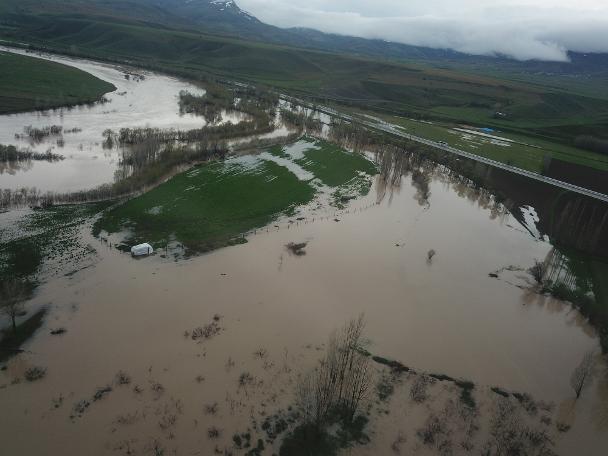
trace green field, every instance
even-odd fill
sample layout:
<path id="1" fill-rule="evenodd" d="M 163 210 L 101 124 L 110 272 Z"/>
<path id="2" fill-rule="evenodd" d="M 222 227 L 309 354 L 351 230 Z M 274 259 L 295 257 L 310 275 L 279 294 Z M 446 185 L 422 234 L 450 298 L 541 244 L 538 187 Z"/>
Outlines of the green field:
<path id="1" fill-rule="evenodd" d="M 437 141 L 443 141 L 459 149 L 534 172 L 540 173 L 543 169 L 543 165 L 548 158 L 554 158 L 568 162 L 608 171 L 608 155 L 601 155 L 556 142 L 509 132 L 495 131 L 491 135 L 508 140 L 498 144 L 490 138 L 467 134 L 454 128 L 465 128 L 461 125 L 442 121 L 428 122 L 420 121 L 408 118 L 384 115 L 383 119 L 393 124 L 400 126 L 404 132 Z"/>
<path id="2" fill-rule="evenodd" d="M 297 146 L 302 156 L 292 157 L 292 145 L 282 149 L 274 148 L 267 155 L 241 157 L 201 165 L 175 177 L 151 191 L 106 212 L 93 228 L 97 236 L 103 231 L 120 236 L 118 241 L 128 246 L 142 242 L 150 242 L 155 248 L 172 247 L 174 243 L 182 244 L 189 253 L 204 252 L 237 242 L 243 242 L 242 235 L 253 229 L 263 227 L 282 215 L 293 215 L 298 207 L 307 204 L 319 193 L 325 191 L 331 195 L 338 191 L 345 192 L 357 181 L 359 191 L 366 192 L 371 184 L 370 176 L 376 174 L 376 166 L 360 155 L 348 153 L 328 144 L 300 141 Z"/>
<path id="3" fill-rule="evenodd" d="M 32 57 L 0 52 L 0 113 L 7 113 L 27 111 L 67 106 L 98 101 L 105 93 L 115 90 L 115 86 L 78 69 L 64 65 Z"/>

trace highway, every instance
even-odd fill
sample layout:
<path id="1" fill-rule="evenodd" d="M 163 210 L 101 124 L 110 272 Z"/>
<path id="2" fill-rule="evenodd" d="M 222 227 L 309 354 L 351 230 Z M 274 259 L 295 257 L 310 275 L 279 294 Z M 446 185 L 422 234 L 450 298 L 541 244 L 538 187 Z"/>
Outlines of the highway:
<path id="1" fill-rule="evenodd" d="M 331 108 L 317 105 L 314 108 L 319 112 L 357 124 L 362 125 L 373 130 L 377 130 L 454 154 L 514 173 L 567 190 L 599 200 L 608 202 L 608 195 L 555 179 L 481 156 L 452 147 L 445 143 L 433 141 L 425 138 L 407 133 L 403 131 L 396 126 L 378 119 L 368 120 L 342 113 Z M 282 98 L 307 107 L 312 110 L 313 106 L 311 104 L 299 99 L 282 95 Z"/>

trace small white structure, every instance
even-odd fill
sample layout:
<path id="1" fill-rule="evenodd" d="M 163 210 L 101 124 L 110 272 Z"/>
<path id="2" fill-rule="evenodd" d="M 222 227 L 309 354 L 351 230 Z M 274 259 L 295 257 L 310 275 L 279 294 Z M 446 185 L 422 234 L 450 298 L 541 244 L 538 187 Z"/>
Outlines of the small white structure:
<path id="1" fill-rule="evenodd" d="M 143 243 L 132 247 L 131 252 L 132 256 L 138 256 L 149 255 L 153 253 L 153 249 L 151 245 L 147 243 Z"/>

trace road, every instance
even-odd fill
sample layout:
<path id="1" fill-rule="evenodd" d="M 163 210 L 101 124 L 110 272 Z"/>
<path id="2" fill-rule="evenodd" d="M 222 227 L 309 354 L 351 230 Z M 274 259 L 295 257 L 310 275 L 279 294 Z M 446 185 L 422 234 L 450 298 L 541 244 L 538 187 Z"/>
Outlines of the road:
<path id="1" fill-rule="evenodd" d="M 495 167 L 564 189 L 602 201 L 608 202 L 608 195 L 545 176 L 526 170 L 452 147 L 445 143 L 433 141 L 425 138 L 407 133 L 401 130 L 396 126 L 378 119 L 374 119 L 366 120 L 343 113 L 328 107 L 316 105 L 315 109 L 330 116 L 340 118 L 356 124 L 359 124 L 371 129 L 381 131 L 389 134 L 432 147 Z M 312 108 L 311 104 L 299 99 L 282 95 L 282 98 L 310 108 Z"/>

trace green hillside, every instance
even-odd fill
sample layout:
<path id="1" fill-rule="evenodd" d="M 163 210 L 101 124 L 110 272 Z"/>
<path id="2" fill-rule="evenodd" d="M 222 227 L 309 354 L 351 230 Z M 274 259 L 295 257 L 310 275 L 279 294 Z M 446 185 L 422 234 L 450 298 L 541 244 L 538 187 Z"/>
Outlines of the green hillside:
<path id="1" fill-rule="evenodd" d="M 0 113 L 18 112 L 72 105 L 96 101 L 104 94 L 115 89 L 113 85 L 75 68 L 37 58 L 0 52 L 0 109 Z"/>

